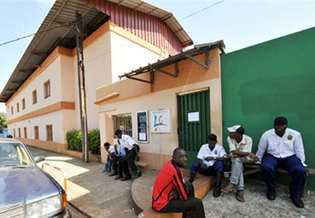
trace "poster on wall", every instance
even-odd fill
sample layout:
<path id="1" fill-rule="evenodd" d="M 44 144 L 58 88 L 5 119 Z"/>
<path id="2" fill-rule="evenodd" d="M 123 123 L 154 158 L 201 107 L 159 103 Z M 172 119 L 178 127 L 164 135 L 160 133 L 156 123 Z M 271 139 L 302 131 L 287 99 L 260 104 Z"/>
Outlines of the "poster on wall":
<path id="1" fill-rule="evenodd" d="M 150 124 L 151 122 L 151 132 L 154 133 L 170 133 L 170 109 L 163 109 L 159 110 L 151 111 Z"/>
<path id="2" fill-rule="evenodd" d="M 137 113 L 137 117 L 138 135 L 138 141 L 141 142 L 147 142 L 148 140 L 148 126 L 147 111 L 138 111 Z"/>

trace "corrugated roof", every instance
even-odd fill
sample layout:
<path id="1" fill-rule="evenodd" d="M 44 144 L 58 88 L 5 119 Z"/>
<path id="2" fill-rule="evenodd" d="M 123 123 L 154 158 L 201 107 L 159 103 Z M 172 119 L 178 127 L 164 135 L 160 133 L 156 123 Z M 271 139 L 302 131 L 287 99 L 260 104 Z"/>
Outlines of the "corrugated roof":
<path id="1" fill-rule="evenodd" d="M 105 14 L 88 4 L 83 2 L 83 0 L 56 0 L 55 4 L 54 4 L 32 40 L 1 93 L 0 98 L 0 102 L 7 102 L 10 98 L 27 79 L 58 45 L 72 50 L 75 46 L 75 33 L 70 25 L 75 19 L 75 10 L 82 14 L 83 25 L 86 32 L 87 37 L 110 18 Z M 192 41 L 188 35 L 183 29 L 171 13 L 165 11 L 147 3 L 137 0 L 107 0 L 110 2 L 140 11 L 162 19 L 169 27 L 179 39 L 184 46 L 192 44 Z"/>
<path id="2" fill-rule="evenodd" d="M 164 21 L 167 25 L 174 33 L 179 39 L 181 43 L 185 46 L 193 44 L 192 40 L 186 32 L 173 15 L 173 14 L 155 6 L 147 3 L 140 0 L 107 0 L 110 2 L 123 6 L 136 10 L 140 11 L 147 14 L 157 17 Z"/>

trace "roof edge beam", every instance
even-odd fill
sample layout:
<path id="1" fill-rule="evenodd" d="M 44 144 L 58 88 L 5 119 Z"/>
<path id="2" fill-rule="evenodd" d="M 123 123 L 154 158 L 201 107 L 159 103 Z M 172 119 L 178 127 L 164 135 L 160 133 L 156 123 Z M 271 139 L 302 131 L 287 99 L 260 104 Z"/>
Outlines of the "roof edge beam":
<path id="1" fill-rule="evenodd" d="M 209 69 L 210 63 L 209 55 L 209 51 L 206 51 L 206 62 L 205 64 L 196 59 L 190 55 L 186 55 L 184 56 L 191 60 L 200 65 L 206 68 L 207 69 Z"/>
<path id="2" fill-rule="evenodd" d="M 175 74 L 173 74 L 169 72 L 162 70 L 158 68 L 154 69 L 155 70 L 165 74 L 169 75 L 173 77 L 178 77 L 179 70 L 178 69 L 178 62 L 175 62 Z"/>
<path id="3" fill-rule="evenodd" d="M 153 84 L 154 82 L 154 72 L 152 71 L 150 71 L 150 81 L 137 78 L 134 78 L 136 77 L 126 75 L 127 78 L 132 79 L 138 81 L 145 82 L 146 83 Z"/>

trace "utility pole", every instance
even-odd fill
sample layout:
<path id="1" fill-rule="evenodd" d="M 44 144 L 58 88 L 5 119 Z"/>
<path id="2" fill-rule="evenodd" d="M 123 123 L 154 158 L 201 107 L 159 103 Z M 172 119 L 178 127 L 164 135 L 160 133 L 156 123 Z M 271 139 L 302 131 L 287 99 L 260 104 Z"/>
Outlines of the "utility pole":
<path id="1" fill-rule="evenodd" d="M 82 143 L 83 160 L 84 162 L 88 162 L 89 161 L 88 154 L 88 148 L 87 150 L 88 144 L 87 135 L 88 131 L 87 122 L 86 98 L 85 87 L 85 79 L 83 51 L 83 35 L 82 18 L 81 14 L 77 11 L 76 12 L 75 28 L 76 30 L 76 37 L 77 59 L 78 80 L 79 92 L 80 114 L 81 121 Z"/>

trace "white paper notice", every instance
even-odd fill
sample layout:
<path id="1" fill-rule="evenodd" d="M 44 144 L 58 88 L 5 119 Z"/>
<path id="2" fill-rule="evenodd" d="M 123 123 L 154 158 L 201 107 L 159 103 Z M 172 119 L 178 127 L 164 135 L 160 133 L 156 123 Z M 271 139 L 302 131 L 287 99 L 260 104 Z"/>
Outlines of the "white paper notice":
<path id="1" fill-rule="evenodd" d="M 195 122 L 199 121 L 199 112 L 190 112 L 192 113 L 188 113 L 188 122 Z"/>
<path id="2" fill-rule="evenodd" d="M 139 140 L 144 141 L 146 140 L 146 133 L 139 133 Z"/>

